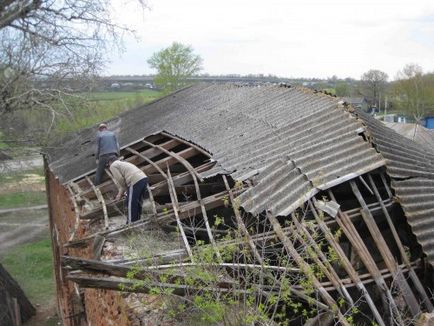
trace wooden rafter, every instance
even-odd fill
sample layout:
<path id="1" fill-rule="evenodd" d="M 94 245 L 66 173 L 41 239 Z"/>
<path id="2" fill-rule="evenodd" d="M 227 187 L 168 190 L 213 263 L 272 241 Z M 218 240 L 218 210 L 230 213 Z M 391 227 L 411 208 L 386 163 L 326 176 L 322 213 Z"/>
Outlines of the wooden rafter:
<path id="1" fill-rule="evenodd" d="M 403 245 L 400 239 L 397 231 L 390 215 L 387 209 L 384 204 L 379 192 L 371 175 L 368 175 L 368 179 L 375 195 L 377 200 L 381 207 L 396 244 L 401 255 L 402 260 L 409 269 L 409 275 L 419 294 L 422 298 L 423 303 L 429 311 L 432 311 L 434 308 L 419 278 L 412 267 L 410 262 L 408 258 Z M 382 181 L 385 181 L 384 175 L 380 175 L 382 176 Z M 391 196 L 391 191 L 387 193 Z"/>
<path id="2" fill-rule="evenodd" d="M 400 321 L 400 315 L 399 310 L 389 289 L 377 266 L 368 249 L 351 221 L 347 215 L 339 210 L 336 220 L 344 233 L 352 245 L 360 259 L 362 261 L 374 280 L 379 290 L 385 310 L 386 312 L 389 306 L 395 314 L 395 317 Z M 328 192 L 332 200 L 337 201 L 330 189 Z"/>
<path id="3" fill-rule="evenodd" d="M 333 298 L 321 284 L 311 270 L 309 265 L 301 256 L 297 251 L 293 245 L 292 241 L 285 235 L 277 219 L 268 213 L 267 217 L 271 224 L 277 236 L 288 253 L 295 261 L 300 268 L 303 274 L 310 278 L 313 283 L 314 287 L 318 290 L 320 295 L 322 298 L 330 308 L 337 307 L 337 303 Z M 349 326 L 348 322 L 340 310 L 336 310 L 335 313 L 339 320 L 341 324 Z"/>
<path id="4" fill-rule="evenodd" d="M 203 181 L 200 175 L 189 162 L 182 157 L 175 153 L 167 150 L 158 145 L 155 145 L 151 143 L 144 141 L 146 143 L 150 146 L 157 148 L 169 156 L 174 158 L 184 166 L 190 173 L 193 180 L 196 192 L 196 196 L 199 203 L 202 215 L 207 231 L 209 239 L 213 247 L 217 257 L 221 260 L 221 256 L 218 250 L 214 239 L 205 207 L 202 198 L 198 182 L 198 178 L 202 183 Z M 173 185 L 172 190 L 176 196 L 176 192 Z"/>
<path id="5" fill-rule="evenodd" d="M 343 267 L 350 278 L 361 292 L 369 306 L 377 322 L 381 326 L 385 326 L 385 323 L 376 306 L 374 302 L 362 281 L 361 278 L 345 254 L 339 243 L 325 223 L 323 218 L 320 217 L 311 201 L 308 201 L 310 209 L 313 214 L 318 226 L 320 228 L 329 244 L 337 255 L 338 256 Z M 313 200 L 315 201 L 315 197 Z"/>
<path id="6" fill-rule="evenodd" d="M 417 300 L 402 272 L 398 267 L 398 264 L 395 260 L 375 221 L 368 208 L 365 201 L 358 188 L 356 183 L 354 181 L 350 181 L 351 188 L 362 208 L 361 213 L 364 221 L 387 267 L 394 276 L 395 274 L 397 281 L 397 285 L 400 289 L 403 296 L 408 305 L 413 316 L 417 316 L 420 312 L 420 308 Z"/>

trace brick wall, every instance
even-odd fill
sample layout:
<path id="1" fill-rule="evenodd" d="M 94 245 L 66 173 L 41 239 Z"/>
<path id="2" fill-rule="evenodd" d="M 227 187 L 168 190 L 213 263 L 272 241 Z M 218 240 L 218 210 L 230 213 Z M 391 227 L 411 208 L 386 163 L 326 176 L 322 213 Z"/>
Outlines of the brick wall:
<path id="1" fill-rule="evenodd" d="M 91 241 L 88 247 L 80 248 L 64 248 L 64 244 L 67 242 L 74 229 L 76 217 L 73 204 L 72 204 L 67 188 L 62 185 L 49 169 L 45 160 L 45 170 L 47 191 L 50 220 L 50 228 L 53 250 L 54 271 L 56 284 L 58 311 L 61 318 L 65 326 L 90 325 L 132 325 L 127 314 L 131 313 L 122 293 L 115 291 L 92 289 L 79 289 L 74 283 L 67 280 L 66 275 L 61 269 L 60 260 L 62 255 L 68 255 L 86 258 L 91 258 Z M 86 230 L 82 225 L 76 234 L 78 238 L 86 235 Z"/>

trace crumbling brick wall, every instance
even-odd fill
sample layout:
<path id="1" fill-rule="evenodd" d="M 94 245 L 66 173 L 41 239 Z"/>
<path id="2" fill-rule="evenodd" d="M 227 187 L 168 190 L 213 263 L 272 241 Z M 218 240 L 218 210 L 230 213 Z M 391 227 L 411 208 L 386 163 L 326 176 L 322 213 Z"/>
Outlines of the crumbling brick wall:
<path id="1" fill-rule="evenodd" d="M 128 307 L 121 292 L 95 289 L 86 289 L 81 293 L 74 283 L 67 280 L 66 276 L 61 267 L 61 256 L 68 255 L 86 258 L 92 258 L 91 250 L 90 246 L 83 248 L 65 248 L 63 244 L 67 243 L 70 236 L 74 229 L 76 217 L 73 204 L 70 199 L 70 195 L 66 187 L 64 187 L 49 169 L 45 161 L 45 170 L 47 191 L 49 210 L 50 230 L 52 242 L 54 269 L 57 295 L 58 311 L 64 325 L 131 325 L 128 316 Z M 75 234 L 80 238 L 86 234 L 86 230 L 82 226 Z"/>

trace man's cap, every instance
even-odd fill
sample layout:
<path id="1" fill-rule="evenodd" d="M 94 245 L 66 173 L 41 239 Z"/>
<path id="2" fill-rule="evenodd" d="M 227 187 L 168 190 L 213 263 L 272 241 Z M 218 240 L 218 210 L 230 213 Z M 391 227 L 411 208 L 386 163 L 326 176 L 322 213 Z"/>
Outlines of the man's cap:
<path id="1" fill-rule="evenodd" d="M 107 128 L 107 124 L 103 123 L 102 123 L 98 126 L 98 130 L 99 129 Z"/>

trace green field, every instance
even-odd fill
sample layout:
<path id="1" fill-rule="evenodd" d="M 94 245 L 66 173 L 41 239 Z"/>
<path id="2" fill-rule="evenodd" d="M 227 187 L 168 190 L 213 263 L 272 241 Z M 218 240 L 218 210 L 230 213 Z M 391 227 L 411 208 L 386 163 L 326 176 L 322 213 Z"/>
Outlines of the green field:
<path id="1" fill-rule="evenodd" d="M 127 100 L 133 98 L 141 97 L 147 101 L 150 101 L 157 98 L 161 96 L 161 92 L 153 90 L 145 89 L 146 90 L 134 91 L 128 91 L 130 92 L 122 91 L 95 92 L 84 95 L 91 101 L 100 101 L 121 100 Z"/>
<path id="2" fill-rule="evenodd" d="M 23 139 L 31 139 L 30 145 L 40 145 L 45 146 L 55 140 L 57 141 L 63 139 L 69 135 L 83 129 L 113 118 L 125 111 L 138 107 L 155 100 L 163 96 L 163 92 L 147 89 L 133 91 L 102 91 L 87 93 L 81 93 L 65 95 L 60 99 L 56 99 L 50 103 L 49 110 L 45 109 L 31 110 L 18 110 L 7 115 L 3 124 L 14 127 L 9 129 L 4 134 L 0 133 L 0 149 L 6 149 L 4 153 L 8 154 L 14 149 L 13 141 L 16 140 L 15 146 L 21 146 L 25 143 L 19 142 Z"/>
<path id="3" fill-rule="evenodd" d="M 84 94 L 80 94 L 80 98 L 70 99 L 71 108 L 70 112 L 64 114 L 57 123 L 54 131 L 61 135 L 65 133 L 75 132 L 83 128 L 89 127 L 102 121 L 106 121 L 118 115 L 123 112 L 145 104 L 155 100 L 162 96 L 161 92 L 146 89 L 146 90 L 126 92 L 120 91 L 100 92 L 96 92 Z"/>
<path id="4" fill-rule="evenodd" d="M 25 182 L 27 178 L 28 178 L 35 175 L 41 178 L 38 182 L 42 183 L 45 181 L 41 179 L 44 177 L 44 172 L 42 167 L 38 167 L 40 168 L 36 168 L 24 171 L 20 170 L 21 171 L 15 171 L 9 172 L 6 174 L 0 174 L 0 189 L 4 187 L 8 184 L 13 184 L 21 182 Z"/>
<path id="5" fill-rule="evenodd" d="M 47 203 L 47 198 L 45 192 L 28 191 L 30 192 L 16 192 L 8 194 L 4 194 L 0 196 L 0 209 L 14 208 L 21 207 L 31 206 L 42 205 Z"/>
<path id="6" fill-rule="evenodd" d="M 7 174 L 0 174 L 0 209 L 4 209 L 11 208 L 31 206 L 46 204 L 47 202 L 46 194 L 43 190 L 45 187 L 45 180 L 42 167 L 24 171 L 11 172 Z"/>

